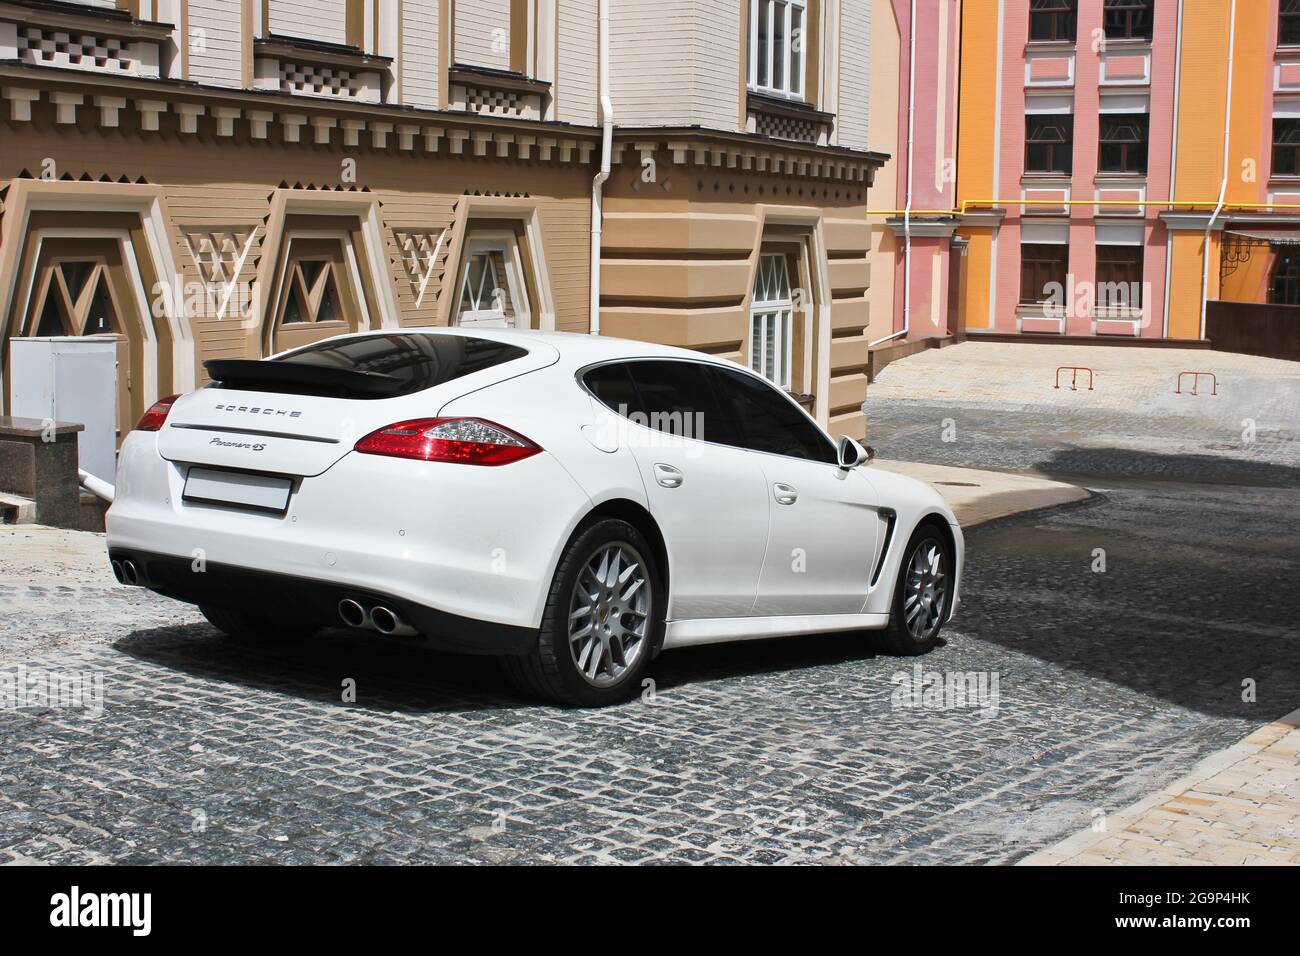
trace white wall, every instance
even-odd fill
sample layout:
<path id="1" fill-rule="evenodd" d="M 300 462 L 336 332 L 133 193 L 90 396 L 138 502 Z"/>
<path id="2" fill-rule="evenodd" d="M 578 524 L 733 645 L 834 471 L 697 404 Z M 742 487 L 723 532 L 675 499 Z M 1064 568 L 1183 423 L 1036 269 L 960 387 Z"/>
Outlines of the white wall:
<path id="1" fill-rule="evenodd" d="M 557 119 L 578 124 L 594 125 L 598 120 L 598 34 L 599 30 L 597 4 L 592 0 L 558 0 L 557 9 L 558 28 L 556 73 Z M 618 114 L 616 105 L 617 122 L 624 122 Z"/>
<path id="2" fill-rule="evenodd" d="M 190 36 L 189 63 L 189 79 L 202 84 L 237 88 L 242 83 L 241 64 L 241 0 L 189 0 L 188 21 Z M 201 49 L 197 41 L 202 38 Z"/>
<path id="3" fill-rule="evenodd" d="M 402 0 L 403 15 L 401 24 L 402 44 L 402 103 L 427 108 L 436 108 L 439 61 L 438 41 L 439 33 L 439 0 Z"/>
<path id="4" fill-rule="evenodd" d="M 269 32 L 283 36 L 343 44 L 346 40 L 346 0 L 270 0 Z"/>
<path id="5" fill-rule="evenodd" d="M 510 0 L 461 0 L 455 4 L 454 43 L 454 62 L 505 70 L 510 68 Z"/>
<path id="6" fill-rule="evenodd" d="M 740 3 L 735 0 L 664 0 L 655 4 L 639 0 L 611 0 L 611 88 L 619 125 L 699 125 L 723 129 L 737 129 L 739 109 L 739 59 Z"/>
<path id="7" fill-rule="evenodd" d="M 838 145 L 863 150 L 868 147 L 868 132 L 870 107 L 871 43 L 871 0 L 840 0 L 839 46 Z"/>

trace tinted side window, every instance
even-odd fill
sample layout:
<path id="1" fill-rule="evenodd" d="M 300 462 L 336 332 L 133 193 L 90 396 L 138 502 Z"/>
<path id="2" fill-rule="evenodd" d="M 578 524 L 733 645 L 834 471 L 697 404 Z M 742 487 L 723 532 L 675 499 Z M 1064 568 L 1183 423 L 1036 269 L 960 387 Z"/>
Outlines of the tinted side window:
<path id="1" fill-rule="evenodd" d="M 707 371 L 708 366 L 699 363 L 668 360 L 648 360 L 628 363 L 627 367 L 635 383 L 643 418 L 634 420 L 653 429 L 683 437 L 736 446 L 744 444 L 730 404 L 719 400 Z"/>
<path id="2" fill-rule="evenodd" d="M 640 401 L 631 377 L 625 364 L 618 363 L 600 366 L 589 371 L 583 376 L 583 381 L 596 398 L 609 408 L 621 415 L 628 417 L 633 413 L 641 411 Z"/>
<path id="3" fill-rule="evenodd" d="M 718 388 L 732 403 L 745 435 L 745 447 L 757 451 L 835 464 L 838 460 L 834 447 L 803 413 L 774 388 L 753 376 L 723 368 L 713 368 L 712 373 L 718 381 Z"/>

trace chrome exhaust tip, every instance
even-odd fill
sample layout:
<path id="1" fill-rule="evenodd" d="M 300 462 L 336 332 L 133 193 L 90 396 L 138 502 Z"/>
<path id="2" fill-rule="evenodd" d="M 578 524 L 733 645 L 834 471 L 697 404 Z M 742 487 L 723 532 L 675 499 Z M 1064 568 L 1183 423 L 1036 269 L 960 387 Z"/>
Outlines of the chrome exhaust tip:
<path id="1" fill-rule="evenodd" d="M 111 560 L 111 568 L 115 578 L 120 583 L 125 584 L 123 567 L 121 562 L 117 560 Z"/>
<path id="2" fill-rule="evenodd" d="M 370 610 L 370 620 L 375 629 L 381 633 L 387 635 L 395 634 L 401 626 L 401 622 L 395 612 L 388 608 L 381 606 L 376 606 Z"/>
<path id="3" fill-rule="evenodd" d="M 367 618 L 364 608 L 356 601 L 352 599 L 342 599 L 338 605 L 338 613 L 342 621 L 350 627 L 360 628 L 365 626 Z"/>
<path id="4" fill-rule="evenodd" d="M 134 562 L 130 560 L 122 561 L 122 580 L 126 585 L 134 586 L 139 584 L 139 578 L 136 566 Z"/>

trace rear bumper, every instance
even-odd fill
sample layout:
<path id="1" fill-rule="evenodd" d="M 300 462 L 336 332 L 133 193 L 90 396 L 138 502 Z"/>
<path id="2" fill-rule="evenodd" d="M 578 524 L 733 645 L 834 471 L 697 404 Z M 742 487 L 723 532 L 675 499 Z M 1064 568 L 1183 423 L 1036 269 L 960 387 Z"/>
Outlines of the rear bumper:
<path id="1" fill-rule="evenodd" d="M 391 608 L 422 608 L 444 620 L 478 622 L 537 632 L 558 556 L 576 524 L 590 508 L 590 500 L 552 456 L 544 454 L 497 468 L 411 461 L 350 453 L 318 477 L 296 478 L 286 513 L 274 514 L 188 501 L 183 498 L 187 466 L 160 458 L 152 433 L 134 432 L 124 441 L 119 459 L 115 501 L 106 516 L 108 550 L 174 560 L 184 569 L 194 561 L 209 568 L 251 572 L 254 581 L 302 582 L 293 590 L 385 596 Z M 194 602 L 222 592 L 172 574 L 163 593 Z M 325 620 L 337 621 L 336 597 Z"/>
<path id="2" fill-rule="evenodd" d="M 535 628 L 499 624 L 451 614 L 399 596 L 323 581 L 208 562 L 197 571 L 195 560 L 122 547 L 109 547 L 109 561 L 134 563 L 140 585 L 167 597 L 197 605 L 205 605 L 326 626 L 342 626 L 337 605 L 347 597 L 366 606 L 381 605 L 391 608 L 420 633 L 417 638 L 436 648 L 460 653 L 502 655 L 529 653 L 535 646 L 538 632 Z"/>

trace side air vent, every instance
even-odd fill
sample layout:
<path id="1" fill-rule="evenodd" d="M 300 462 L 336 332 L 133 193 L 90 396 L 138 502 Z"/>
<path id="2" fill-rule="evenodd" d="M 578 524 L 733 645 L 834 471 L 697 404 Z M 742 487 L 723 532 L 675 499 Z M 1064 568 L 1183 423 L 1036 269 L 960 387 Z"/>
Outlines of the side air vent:
<path id="1" fill-rule="evenodd" d="M 897 518 L 896 512 L 892 509 L 886 508 L 881 508 L 878 513 L 886 522 L 886 527 L 882 539 L 882 543 L 870 581 L 870 587 L 875 588 L 892 541 L 892 537 L 895 529 Z"/>

